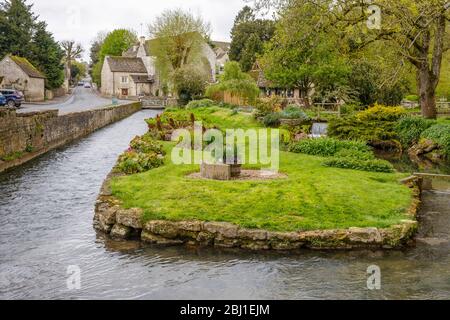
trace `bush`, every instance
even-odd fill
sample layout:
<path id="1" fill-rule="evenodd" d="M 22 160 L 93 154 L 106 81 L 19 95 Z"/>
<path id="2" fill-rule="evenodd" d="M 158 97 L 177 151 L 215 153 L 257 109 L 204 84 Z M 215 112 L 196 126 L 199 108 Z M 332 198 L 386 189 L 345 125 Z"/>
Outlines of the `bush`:
<path id="1" fill-rule="evenodd" d="M 118 161 L 117 168 L 120 171 L 126 174 L 134 174 L 144 172 L 163 165 L 165 152 L 164 152 L 162 144 L 154 140 L 151 135 L 148 133 L 140 137 L 139 136 L 132 140 L 129 150 L 120 156 Z"/>
<path id="2" fill-rule="evenodd" d="M 281 118 L 284 119 L 289 119 L 302 120 L 306 121 L 310 120 L 310 118 L 304 111 L 299 108 L 295 106 L 288 106 L 285 110 L 281 112 Z"/>
<path id="3" fill-rule="evenodd" d="M 322 138 L 318 139 L 307 139 L 290 145 L 289 150 L 291 152 L 298 153 L 302 153 L 310 155 L 327 157 L 335 156 L 339 152 L 343 150 L 353 150 L 363 152 L 370 152 L 372 149 L 363 142 L 355 141 L 346 141 L 328 138 Z"/>
<path id="4" fill-rule="evenodd" d="M 408 147 L 418 142 L 423 132 L 435 124 L 436 124 L 436 121 L 425 119 L 421 117 L 405 117 L 400 119 L 397 124 L 395 128 L 397 132 L 401 142 L 404 147 Z"/>
<path id="5" fill-rule="evenodd" d="M 206 91 L 206 96 L 213 98 L 218 94 L 227 92 L 233 95 L 241 98 L 247 101 L 245 102 L 251 104 L 255 102 L 260 93 L 260 91 L 257 85 L 255 80 L 248 74 L 242 71 L 238 62 L 230 61 L 225 64 L 224 72 L 219 79 L 219 83 L 209 86 Z"/>
<path id="6" fill-rule="evenodd" d="M 437 124 L 433 126 L 432 126 L 426 130 L 422 133 L 421 138 L 428 139 L 429 139 L 437 143 L 447 157 L 450 157 L 450 125 L 448 124 Z"/>
<path id="7" fill-rule="evenodd" d="M 285 104 L 285 100 L 281 98 L 276 96 L 273 96 L 273 97 L 257 99 L 256 104 L 257 113 L 256 114 L 257 117 L 263 117 L 271 113 L 281 112 L 282 111 Z"/>
<path id="8" fill-rule="evenodd" d="M 281 122 L 281 114 L 277 112 L 278 113 L 273 113 L 267 114 L 264 118 L 263 122 L 265 127 L 276 127 L 280 126 Z"/>
<path id="9" fill-rule="evenodd" d="M 406 110 L 401 107 L 388 107 L 380 105 L 375 105 L 374 107 L 360 112 L 353 116 L 342 118 L 334 118 L 329 121 L 328 136 L 344 140 L 356 140 L 365 141 L 370 144 L 379 145 L 387 144 L 385 145 L 401 145 L 397 140 L 398 136 L 396 129 L 397 121 L 406 115 Z"/>
<path id="10" fill-rule="evenodd" d="M 130 144 L 130 149 L 136 152 L 141 153 L 155 153 L 164 155 L 165 153 L 162 144 L 161 144 L 157 141 L 148 133 L 143 136 L 139 137 L 139 136 L 132 140 Z"/>
<path id="11" fill-rule="evenodd" d="M 359 111 L 362 109 L 361 105 L 355 104 L 344 104 L 343 106 L 342 104 L 340 111 L 342 116 L 343 115 L 351 115 L 358 111 Z"/>
<path id="12" fill-rule="evenodd" d="M 356 150 L 350 149 L 343 149 L 335 154 L 335 157 L 340 158 L 350 158 L 364 160 L 374 160 L 376 156 L 372 153 L 374 152 Z"/>
<path id="13" fill-rule="evenodd" d="M 204 95 L 208 78 L 207 74 L 202 70 L 193 66 L 187 65 L 175 71 L 173 77 L 173 81 L 174 87 L 179 97 L 180 103 L 183 105 L 187 104 L 191 100 L 200 98 Z"/>
<path id="14" fill-rule="evenodd" d="M 402 107 L 389 107 L 381 105 L 375 104 L 374 106 L 368 109 L 357 114 L 357 119 L 361 121 L 397 121 L 406 114 L 406 110 Z"/>
<path id="15" fill-rule="evenodd" d="M 145 172 L 150 170 L 154 168 L 160 167 L 164 163 L 162 158 L 156 153 L 142 153 L 130 150 L 120 156 L 118 164 L 117 169 L 126 174 L 133 174 Z"/>
<path id="16" fill-rule="evenodd" d="M 376 159 L 371 160 L 357 159 L 349 157 L 341 158 L 335 157 L 325 161 L 324 164 L 325 166 L 338 168 L 345 169 L 350 169 L 363 171 L 391 173 L 394 172 L 394 168 L 392 164 L 384 160 L 374 160 Z"/>
<path id="17" fill-rule="evenodd" d="M 415 95 L 409 95 L 405 97 L 405 100 L 414 102 L 418 102 L 419 100 L 419 96 Z"/>
<path id="18" fill-rule="evenodd" d="M 215 102 L 213 100 L 207 99 L 203 99 L 201 100 L 196 100 L 189 102 L 187 106 L 186 105 L 186 109 L 190 109 L 205 108 L 209 108 L 215 106 Z"/>

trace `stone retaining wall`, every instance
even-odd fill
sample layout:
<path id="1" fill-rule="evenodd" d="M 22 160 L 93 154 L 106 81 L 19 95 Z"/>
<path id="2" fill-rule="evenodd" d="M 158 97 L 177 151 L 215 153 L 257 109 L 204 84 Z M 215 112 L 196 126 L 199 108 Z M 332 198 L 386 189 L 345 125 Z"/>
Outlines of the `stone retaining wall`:
<path id="1" fill-rule="evenodd" d="M 24 163 L 50 150 L 63 145 L 93 132 L 105 126 L 125 118 L 141 109 L 141 103 L 137 102 L 133 103 L 101 109 L 92 110 L 58 116 L 58 110 L 27 113 L 17 113 L 12 109 L 0 109 L 0 172 Z"/>
<path id="2" fill-rule="evenodd" d="M 414 190 L 414 199 L 408 213 L 409 219 L 403 221 L 399 224 L 386 229 L 368 228 L 353 228 L 342 230 L 326 230 L 299 232 L 274 232 L 241 228 L 233 224 L 220 222 L 186 221 L 175 222 L 167 221 L 143 221 L 143 210 L 135 208 L 127 210 L 122 208 L 119 201 L 112 196 L 109 183 L 112 178 L 119 175 L 112 173 L 105 181 L 96 205 L 94 223 L 96 229 L 118 239 L 140 238 L 143 242 L 160 245 L 177 245 L 212 246 L 226 248 L 240 248 L 250 250 L 297 250 L 302 248 L 315 249 L 348 249 L 367 248 L 390 249 L 403 247 L 409 243 L 418 229 L 417 214 L 421 201 L 421 178 L 413 177 L 402 182 Z"/>

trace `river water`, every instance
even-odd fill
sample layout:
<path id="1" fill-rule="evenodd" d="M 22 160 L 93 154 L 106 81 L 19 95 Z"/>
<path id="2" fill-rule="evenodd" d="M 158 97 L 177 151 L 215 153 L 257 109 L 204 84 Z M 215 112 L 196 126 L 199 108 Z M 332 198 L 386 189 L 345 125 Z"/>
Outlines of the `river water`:
<path id="1" fill-rule="evenodd" d="M 94 204 L 102 182 L 121 153 L 135 135 L 144 133 L 146 129 L 143 119 L 156 115 L 151 111 L 142 111 L 129 118 L 101 130 L 73 144 L 51 152 L 13 171 L 0 175 L 0 299 L 349 299 L 450 299 L 450 190 L 426 193 L 424 206 L 421 213 L 422 225 L 417 246 L 401 251 L 384 251 L 327 252 L 305 251 L 295 254 L 283 255 L 275 253 L 262 254 L 212 249 L 198 249 L 142 247 L 136 242 L 114 242 L 96 234 L 92 226 Z M 367 289 L 367 268 L 372 265 L 381 267 L 381 290 L 371 291 Z M 69 266 L 78 266 L 81 271 L 81 289 L 69 290 L 67 284 Z"/>

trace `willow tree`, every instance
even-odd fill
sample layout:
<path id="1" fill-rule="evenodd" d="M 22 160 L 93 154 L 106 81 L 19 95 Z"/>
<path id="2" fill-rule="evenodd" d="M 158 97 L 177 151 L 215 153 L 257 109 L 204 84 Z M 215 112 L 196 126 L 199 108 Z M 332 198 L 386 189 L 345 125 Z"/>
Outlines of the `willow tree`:
<path id="1" fill-rule="evenodd" d="M 436 89 L 439 83 L 442 69 L 442 61 L 444 54 L 450 47 L 450 34 L 449 30 L 450 12 L 450 0 L 404 0 L 400 1 L 384 0 L 367 1 L 363 0 L 335 0 L 331 2 L 316 0 L 256 0 L 256 6 L 260 8 L 275 6 L 282 7 L 309 4 L 327 9 L 327 16 L 334 21 L 333 24 L 352 36 L 357 48 L 362 48 L 377 41 L 386 41 L 397 51 L 399 65 L 407 61 L 417 69 L 418 84 L 422 114 L 425 118 L 436 118 L 437 114 L 436 101 Z M 342 32 L 342 39 L 346 36 Z"/>
<path id="2" fill-rule="evenodd" d="M 150 36 L 154 39 L 149 43 L 151 53 L 156 59 L 156 64 L 161 82 L 172 82 L 173 77 L 178 70 L 189 64 L 205 64 L 204 59 L 202 59 L 202 52 L 203 46 L 209 39 L 211 29 L 210 24 L 204 21 L 201 17 L 197 17 L 190 13 L 177 8 L 176 10 L 166 10 L 149 25 L 149 30 Z"/>

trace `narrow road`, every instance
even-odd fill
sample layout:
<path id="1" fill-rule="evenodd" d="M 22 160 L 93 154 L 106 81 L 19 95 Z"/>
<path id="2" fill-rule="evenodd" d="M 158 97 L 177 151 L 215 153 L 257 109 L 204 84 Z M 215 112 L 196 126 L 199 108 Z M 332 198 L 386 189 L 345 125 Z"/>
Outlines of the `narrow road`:
<path id="1" fill-rule="evenodd" d="M 16 112 L 23 113 L 32 112 L 46 110 L 59 110 L 59 114 L 65 114 L 69 113 L 102 108 L 108 106 L 112 104 L 112 100 L 101 97 L 98 95 L 90 88 L 76 87 L 73 94 L 67 101 L 59 103 L 39 104 L 23 104 L 21 108 Z M 128 101 L 119 100 L 119 105 Z"/>

